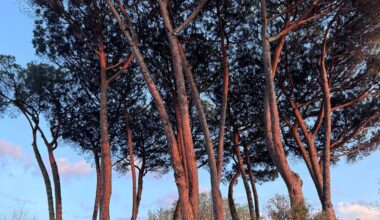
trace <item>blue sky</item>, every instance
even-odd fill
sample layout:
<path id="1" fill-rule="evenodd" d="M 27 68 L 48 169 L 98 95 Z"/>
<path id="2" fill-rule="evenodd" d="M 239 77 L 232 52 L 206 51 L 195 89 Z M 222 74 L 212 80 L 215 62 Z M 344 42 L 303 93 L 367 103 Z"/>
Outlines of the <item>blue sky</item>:
<path id="1" fill-rule="evenodd" d="M 23 208 L 38 219 L 48 219 L 47 204 L 43 182 L 35 161 L 31 147 L 32 138 L 30 130 L 26 121 L 23 117 L 12 118 L 5 116 L 0 119 L 0 216 L 13 210 Z M 370 156 L 354 164 L 348 164 L 341 162 L 332 168 L 332 195 L 333 203 L 338 215 L 343 219 L 354 219 L 359 216 L 363 220 L 380 219 L 380 211 L 371 207 L 371 203 L 380 201 L 378 192 L 380 188 L 380 171 L 379 166 L 380 152 L 375 152 Z M 62 177 L 63 213 L 65 219 L 90 219 L 92 210 L 95 187 L 95 173 L 91 162 L 68 146 L 61 146 L 56 152 Z M 33 18 L 27 5 L 23 4 L 23 0 L 8 0 L 1 3 L 0 12 L 0 54 L 14 55 L 18 63 L 23 65 L 31 61 L 44 61 L 35 55 L 32 43 Z M 161 177 L 147 176 L 144 183 L 144 190 L 139 215 L 143 220 L 148 211 L 161 207 L 166 208 L 177 197 L 177 193 L 172 173 Z M 122 176 L 114 173 L 113 192 L 111 204 L 111 218 L 116 220 L 129 218 L 131 210 L 131 184 L 130 175 Z M 320 208 L 315 190 L 303 164 L 294 162 L 290 162 L 293 169 L 300 174 L 303 179 L 305 196 L 313 207 Z M 286 189 L 281 179 L 258 186 L 258 190 L 261 206 L 264 207 L 268 200 L 276 194 L 286 194 Z M 208 172 L 200 169 L 200 189 L 207 192 L 210 188 Z M 245 194 L 240 180 L 235 189 L 235 198 L 240 202 L 245 202 Z M 47 159 L 44 145 L 40 143 L 40 150 Z M 223 185 L 220 189 L 225 196 L 228 187 Z"/>

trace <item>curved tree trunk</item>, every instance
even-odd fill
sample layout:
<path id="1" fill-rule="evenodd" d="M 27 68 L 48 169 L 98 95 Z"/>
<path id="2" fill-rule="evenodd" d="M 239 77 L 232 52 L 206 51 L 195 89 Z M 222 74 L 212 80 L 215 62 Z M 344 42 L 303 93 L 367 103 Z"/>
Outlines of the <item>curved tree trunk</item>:
<path id="1" fill-rule="evenodd" d="M 99 205 L 101 197 L 102 192 L 101 191 L 102 187 L 101 186 L 101 180 L 102 176 L 101 175 L 101 171 L 99 157 L 97 150 L 95 150 L 93 151 L 95 164 L 96 172 L 96 189 L 94 205 L 93 213 L 92 218 L 93 220 L 97 220 L 98 215 L 99 211 Z"/>
<path id="2" fill-rule="evenodd" d="M 52 146 L 48 145 L 50 146 L 47 146 L 48 150 L 49 160 L 52 172 L 54 185 L 55 199 L 55 204 L 56 220 L 62 220 L 62 204 L 61 191 L 60 178 L 58 168 L 53 151 Z"/>
<path id="3" fill-rule="evenodd" d="M 132 177 L 132 203 L 133 201 L 132 210 L 132 215 L 131 219 L 134 220 L 136 220 L 137 216 L 137 203 L 136 198 L 137 200 L 136 172 L 134 160 L 134 157 L 132 141 L 132 135 L 129 123 L 129 117 L 127 109 L 125 112 L 126 129 L 127 131 L 128 146 L 129 152 L 130 162 Z"/>
<path id="4" fill-rule="evenodd" d="M 252 189 L 254 197 L 255 209 L 255 211 L 256 219 L 260 219 L 260 218 L 259 200 L 257 190 L 253 173 L 251 169 L 251 164 L 250 157 L 248 148 L 246 144 L 244 144 L 244 149 L 246 160 L 248 173 Z"/>
<path id="5" fill-rule="evenodd" d="M 238 162 L 238 166 L 243 182 L 246 193 L 247 199 L 250 215 L 250 219 L 253 220 L 255 219 L 255 213 L 253 203 L 252 195 L 247 178 L 243 162 L 243 159 L 240 151 L 239 144 L 239 135 L 236 127 L 235 125 L 233 129 L 234 137 L 234 150 L 236 157 L 237 155 Z"/>
<path id="6" fill-rule="evenodd" d="M 263 51 L 264 69 L 266 80 L 264 103 L 264 116 L 266 139 L 270 155 L 286 184 L 293 209 L 297 209 L 306 210 L 302 189 L 302 181 L 298 174 L 294 173 L 289 166 L 286 157 L 282 143 L 280 129 L 279 116 L 277 106 L 277 101 L 274 82 L 274 74 L 272 73 L 271 60 L 271 55 L 269 43 L 266 34 L 267 28 L 266 0 L 261 0 L 262 30 L 261 32 L 262 36 L 262 45 Z M 300 219 L 300 217 L 296 217 L 295 219 Z"/>
<path id="7" fill-rule="evenodd" d="M 239 218 L 234 201 L 233 194 L 233 188 L 236 183 L 239 176 L 240 176 L 240 172 L 241 171 L 237 170 L 235 175 L 233 177 L 229 184 L 228 193 L 228 200 L 230 212 L 232 219 L 233 220 L 239 220 Z"/>
<path id="8" fill-rule="evenodd" d="M 37 128 L 33 128 L 33 141 L 32 145 L 35 156 L 39 167 L 43 177 L 46 191 L 48 203 L 49 216 L 49 220 L 55 220 L 54 207 L 54 201 L 53 197 L 51 184 L 48 172 L 47 171 L 46 167 L 43 161 L 40 153 L 37 146 Z"/>

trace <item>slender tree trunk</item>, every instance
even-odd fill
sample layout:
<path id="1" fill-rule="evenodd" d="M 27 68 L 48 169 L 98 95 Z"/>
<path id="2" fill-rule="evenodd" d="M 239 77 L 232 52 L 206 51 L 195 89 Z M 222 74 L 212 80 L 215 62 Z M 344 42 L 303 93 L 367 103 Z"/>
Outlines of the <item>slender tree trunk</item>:
<path id="1" fill-rule="evenodd" d="M 217 167 L 215 159 L 213 142 L 211 136 L 205 113 L 201 101 L 198 90 L 196 86 L 190 66 L 186 58 L 185 54 L 183 50 L 182 45 L 179 44 L 178 46 L 180 53 L 185 74 L 190 86 L 193 99 L 196 106 L 200 122 L 204 136 L 208 157 L 208 164 L 210 169 L 211 189 L 213 203 L 213 207 L 214 219 L 224 219 L 223 207 L 221 195 L 219 188 L 219 182 L 218 178 Z"/>
<path id="2" fill-rule="evenodd" d="M 48 172 L 42 158 L 37 146 L 37 128 L 33 128 L 33 141 L 32 145 L 35 156 L 39 167 L 43 177 L 46 191 L 48 203 L 49 216 L 49 220 L 55 220 L 54 202 L 51 184 Z"/>
<path id="3" fill-rule="evenodd" d="M 323 201 L 322 206 L 323 210 L 327 215 L 330 220 L 335 220 L 336 218 L 334 210 L 331 202 L 330 167 L 330 156 L 331 158 L 330 152 L 331 130 L 331 112 L 330 91 L 328 77 L 326 67 L 325 67 L 326 45 L 327 37 L 325 36 L 321 59 L 321 80 L 323 96 L 324 114 L 324 140 L 323 163 Z"/>
<path id="4" fill-rule="evenodd" d="M 101 220 L 110 220 L 109 208 L 112 191 L 112 169 L 111 152 L 109 139 L 108 126 L 107 96 L 108 95 L 107 70 L 107 63 L 105 54 L 103 48 L 102 41 L 100 45 L 100 49 L 101 48 L 99 53 L 101 72 L 101 77 L 100 110 L 100 123 L 101 145 L 101 150 L 102 186 L 103 187 L 100 208 Z"/>
<path id="5" fill-rule="evenodd" d="M 274 74 L 272 73 L 271 60 L 271 55 L 269 43 L 266 34 L 267 25 L 266 12 L 266 4 L 265 0 L 261 0 L 262 28 L 262 43 L 263 51 L 264 69 L 266 77 L 266 81 L 264 103 L 264 118 L 266 133 L 266 140 L 269 152 L 274 163 L 279 171 L 287 186 L 291 202 L 293 209 L 299 209 L 306 210 L 304 200 L 302 189 L 302 181 L 299 176 L 291 170 L 288 164 L 282 143 L 277 105 L 276 95 L 274 85 Z M 300 219 L 298 216 L 296 219 Z"/>
<path id="6" fill-rule="evenodd" d="M 236 157 L 237 155 L 238 162 L 238 166 L 243 182 L 246 193 L 247 199 L 250 215 L 250 219 L 253 220 L 255 219 L 255 210 L 253 204 L 252 193 L 250 188 L 249 185 L 243 162 L 243 159 L 240 151 L 239 144 L 239 135 L 236 127 L 235 125 L 233 129 L 234 137 L 234 150 Z"/>
<path id="7" fill-rule="evenodd" d="M 137 203 L 136 199 L 137 199 L 136 173 L 134 159 L 132 135 L 131 129 L 130 128 L 128 111 L 126 109 L 125 113 L 125 117 L 127 133 L 128 145 L 130 161 L 132 177 L 132 200 L 133 204 L 132 209 L 132 215 L 131 220 L 136 220 L 137 218 Z"/>
<path id="8" fill-rule="evenodd" d="M 194 219 L 193 210 L 189 198 L 189 192 L 188 185 L 186 182 L 186 177 L 184 173 L 184 168 L 182 164 L 176 139 L 173 129 L 173 127 L 171 123 L 162 98 L 156 85 L 154 82 L 150 72 L 144 59 L 139 48 L 139 44 L 137 40 L 137 36 L 131 24 L 124 23 L 118 12 L 114 6 L 112 0 L 106 0 L 113 13 L 118 22 L 120 28 L 123 33 L 127 39 L 132 48 L 133 53 L 136 60 L 140 68 L 145 82 L 148 88 L 160 116 L 161 121 L 163 125 L 164 131 L 167 138 L 174 174 L 175 179 L 179 195 L 179 200 L 181 205 L 183 218 L 186 220 L 190 220 Z M 127 27 L 132 34 L 132 35 L 127 31 Z M 124 15 L 127 12 L 123 12 Z"/>
<path id="9" fill-rule="evenodd" d="M 228 193 L 228 200 L 230 212 L 232 219 L 233 220 L 239 220 L 239 218 L 234 201 L 233 195 L 233 191 L 234 185 L 235 185 L 237 181 L 239 176 L 240 176 L 240 172 L 241 171 L 237 170 L 235 175 L 233 177 L 229 184 Z"/>
<path id="10" fill-rule="evenodd" d="M 220 15 L 220 9 L 218 12 L 218 19 L 220 38 L 222 54 L 221 63 L 223 71 L 223 95 L 222 100 L 221 117 L 219 123 L 219 129 L 218 152 L 217 170 L 218 174 L 218 183 L 220 183 L 223 166 L 224 144 L 225 128 L 225 124 L 227 112 L 228 95 L 229 83 L 229 67 L 227 49 L 227 45 L 225 41 L 225 35 L 224 24 L 222 19 Z"/>
<path id="11" fill-rule="evenodd" d="M 96 172 L 96 189 L 94 205 L 92 220 L 97 220 L 99 209 L 99 205 L 102 193 L 101 190 L 102 189 L 101 184 L 101 179 L 102 177 L 100 164 L 99 157 L 97 150 L 95 150 L 93 151 L 95 164 Z"/>
<path id="12" fill-rule="evenodd" d="M 138 178 L 137 194 L 136 197 L 136 212 L 137 210 L 136 217 L 138 213 L 141 200 L 143 188 L 143 179 L 144 175 L 145 165 L 144 166 L 145 161 L 143 159 L 142 165 L 139 171 Z"/>
<path id="13" fill-rule="evenodd" d="M 49 160 L 52 172 L 54 185 L 55 199 L 55 211 L 56 215 L 55 219 L 58 220 L 62 220 L 62 204 L 61 191 L 60 178 L 58 168 L 53 151 L 52 146 L 48 145 L 50 146 L 47 146 L 48 150 Z"/>
<path id="14" fill-rule="evenodd" d="M 249 152 L 247 145 L 244 144 L 244 149 L 247 165 L 248 168 L 247 168 L 250 181 L 254 197 L 255 209 L 256 220 L 260 219 L 260 218 L 259 200 L 256 186 L 255 181 L 255 180 L 251 167 L 250 163 L 251 164 Z"/>

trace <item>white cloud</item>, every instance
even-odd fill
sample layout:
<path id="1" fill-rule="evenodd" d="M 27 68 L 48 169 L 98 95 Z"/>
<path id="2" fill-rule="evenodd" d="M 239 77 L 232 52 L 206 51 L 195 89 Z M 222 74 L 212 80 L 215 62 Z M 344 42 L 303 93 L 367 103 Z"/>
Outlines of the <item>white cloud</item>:
<path id="1" fill-rule="evenodd" d="M 172 207 L 173 203 L 178 199 L 178 193 L 176 191 L 173 191 L 166 193 L 164 196 L 158 199 L 154 202 L 154 204 L 162 208 L 168 208 Z"/>
<path id="2" fill-rule="evenodd" d="M 27 168 L 31 166 L 33 164 L 33 160 L 31 156 L 24 153 L 20 146 L 14 144 L 4 140 L 0 140 L 0 161 L 3 165 L 7 163 L 8 159 L 12 159 L 20 163 Z"/>
<path id="3" fill-rule="evenodd" d="M 86 161 L 82 160 L 77 161 L 73 163 L 72 163 L 66 158 L 65 158 L 59 157 L 61 158 L 57 158 L 57 163 L 60 176 L 61 176 L 66 179 L 69 179 L 73 177 L 78 177 L 85 176 L 91 173 L 93 169 L 91 167 Z"/>
<path id="4" fill-rule="evenodd" d="M 376 208 L 361 204 L 357 203 L 344 203 L 342 202 L 338 204 L 337 210 L 337 214 L 339 219 L 348 220 L 358 220 L 356 219 L 365 220 L 376 220 L 380 219 L 380 210 Z"/>

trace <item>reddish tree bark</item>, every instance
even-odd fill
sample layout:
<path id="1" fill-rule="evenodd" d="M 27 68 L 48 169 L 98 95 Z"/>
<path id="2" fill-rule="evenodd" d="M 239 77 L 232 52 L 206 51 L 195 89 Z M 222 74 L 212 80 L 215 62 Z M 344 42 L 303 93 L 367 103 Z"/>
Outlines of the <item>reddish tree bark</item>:
<path id="1" fill-rule="evenodd" d="M 252 193 L 248 182 L 247 177 L 245 170 L 242 156 L 240 151 L 239 142 L 239 132 L 236 127 L 237 126 L 234 126 L 233 131 L 233 136 L 234 152 L 238 160 L 238 168 L 241 174 L 241 175 L 246 193 L 247 199 L 250 215 L 250 219 L 253 220 L 255 219 L 255 213 L 253 204 Z"/>
<path id="2" fill-rule="evenodd" d="M 254 197 L 255 209 L 255 213 L 256 219 L 260 219 L 259 201 L 257 190 L 255 182 L 255 180 L 251 167 L 251 163 L 250 159 L 249 150 L 246 144 L 243 144 L 244 148 L 245 155 L 246 159 L 248 173 L 252 189 Z"/>
<path id="3" fill-rule="evenodd" d="M 128 148 L 129 152 L 130 162 L 132 177 L 132 204 L 133 202 L 132 209 L 132 220 L 136 220 L 137 218 L 138 209 L 137 208 L 137 193 L 136 174 L 135 165 L 134 161 L 134 157 L 132 141 L 132 133 L 130 128 L 128 111 L 126 109 L 125 114 L 125 118 L 127 134 L 128 144 Z"/>
<path id="4" fill-rule="evenodd" d="M 239 217 L 236 208 L 233 196 L 233 188 L 236 183 L 238 178 L 240 175 L 240 171 L 238 170 L 237 169 L 236 173 L 231 180 L 229 184 L 228 193 L 228 200 L 230 212 L 232 219 L 233 220 L 239 220 Z"/>

